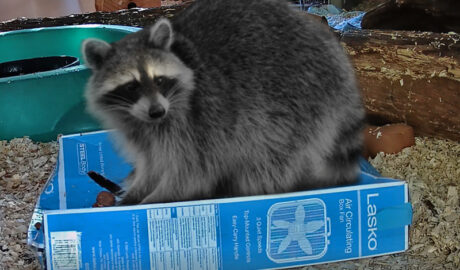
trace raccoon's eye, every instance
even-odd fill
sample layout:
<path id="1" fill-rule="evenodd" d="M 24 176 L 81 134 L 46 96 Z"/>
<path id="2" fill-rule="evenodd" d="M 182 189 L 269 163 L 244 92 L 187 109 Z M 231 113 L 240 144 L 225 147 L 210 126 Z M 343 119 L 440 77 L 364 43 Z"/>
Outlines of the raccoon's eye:
<path id="1" fill-rule="evenodd" d="M 163 86 L 166 80 L 164 76 L 158 76 L 154 78 L 154 83 L 159 86 Z"/>
<path id="2" fill-rule="evenodd" d="M 139 90 L 139 82 L 135 81 L 131 81 L 117 87 L 111 91 L 103 95 L 101 99 L 101 103 L 107 105 L 121 105 L 125 106 L 136 102 L 140 98 L 141 94 Z"/>
<path id="3" fill-rule="evenodd" d="M 154 83 L 159 87 L 164 90 L 171 88 L 176 83 L 176 79 L 171 78 L 164 76 L 159 76 L 154 78 Z"/>
<path id="4" fill-rule="evenodd" d="M 130 91 L 136 91 L 139 86 L 139 82 L 135 80 L 129 82 L 124 85 L 125 90 Z"/>
<path id="5" fill-rule="evenodd" d="M 159 76 L 154 78 L 154 84 L 159 88 L 160 92 L 164 95 L 168 95 L 173 88 L 174 90 L 174 86 L 176 83 L 176 79 L 167 77 L 165 76 Z"/>

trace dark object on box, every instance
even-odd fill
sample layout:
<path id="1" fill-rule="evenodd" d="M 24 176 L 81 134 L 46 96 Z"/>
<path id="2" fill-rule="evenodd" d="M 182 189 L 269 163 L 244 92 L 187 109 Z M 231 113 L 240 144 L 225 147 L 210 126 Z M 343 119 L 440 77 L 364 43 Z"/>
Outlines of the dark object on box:
<path id="1" fill-rule="evenodd" d="M 117 196 L 121 195 L 123 192 L 122 188 L 117 184 L 106 178 L 100 174 L 98 173 L 93 171 L 89 171 L 88 174 L 89 177 L 93 180 L 100 186 L 106 189 L 112 193 L 113 194 Z"/>

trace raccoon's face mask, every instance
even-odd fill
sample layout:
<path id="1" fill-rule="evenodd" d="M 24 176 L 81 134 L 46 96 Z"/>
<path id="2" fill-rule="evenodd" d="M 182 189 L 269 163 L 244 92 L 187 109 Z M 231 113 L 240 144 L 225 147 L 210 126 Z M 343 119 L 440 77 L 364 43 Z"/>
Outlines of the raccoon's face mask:
<path id="1" fill-rule="evenodd" d="M 86 39 L 82 45 L 82 52 L 86 65 L 93 71 L 93 75 L 88 85 L 86 95 L 90 111 L 103 117 L 116 118 L 132 118 L 147 123 L 157 123 L 167 117 L 169 113 L 180 109 L 186 105 L 184 101 L 187 94 L 193 87 L 193 71 L 184 64 L 171 50 L 171 46 L 174 41 L 172 26 L 168 19 L 161 19 L 152 27 L 144 29 L 141 34 L 134 34 L 118 42 L 110 44 L 104 41 L 96 39 Z"/>

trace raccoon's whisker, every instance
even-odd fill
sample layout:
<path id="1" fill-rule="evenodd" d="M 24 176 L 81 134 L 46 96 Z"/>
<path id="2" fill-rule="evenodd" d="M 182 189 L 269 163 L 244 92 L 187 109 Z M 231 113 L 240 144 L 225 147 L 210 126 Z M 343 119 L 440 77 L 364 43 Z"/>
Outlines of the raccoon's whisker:
<path id="1" fill-rule="evenodd" d="M 173 88 L 169 90 L 168 95 L 167 93 L 166 98 L 170 99 L 175 96 L 176 96 L 176 92 L 177 93 L 181 90 L 180 86 L 176 84 L 177 85 L 173 86 Z"/>
<path id="2" fill-rule="evenodd" d="M 127 111 L 129 110 L 129 106 L 115 105 L 110 105 L 108 106 L 104 106 L 103 110 L 104 109 L 106 111 Z"/>
<path id="3" fill-rule="evenodd" d="M 106 104 L 105 107 L 112 108 L 116 108 L 120 107 L 119 108 L 123 107 L 124 108 L 128 108 L 132 106 L 132 104 L 131 103 L 123 102 L 118 102 L 120 103 L 112 104 Z"/>
<path id="4" fill-rule="evenodd" d="M 131 71 L 128 71 L 128 73 L 132 76 L 134 80 L 137 80 L 137 76 Z"/>
<path id="5" fill-rule="evenodd" d="M 177 98 L 178 97 L 170 99 L 169 98 L 170 105 L 173 105 L 179 103 L 187 102 L 189 100 L 185 97 Z"/>
<path id="6" fill-rule="evenodd" d="M 170 108 L 172 109 L 176 106 L 182 104 L 186 104 L 188 101 L 188 99 L 184 97 L 183 98 L 179 98 L 169 99 Z"/>
<path id="7" fill-rule="evenodd" d="M 105 105 L 108 106 L 117 106 L 124 107 L 128 107 L 132 106 L 132 103 L 129 103 L 126 101 L 119 100 L 116 104 Z"/>
<path id="8" fill-rule="evenodd" d="M 109 106 L 105 106 L 104 109 L 114 109 L 123 110 L 128 108 L 127 106 L 113 105 L 107 105 Z"/>
<path id="9" fill-rule="evenodd" d="M 129 112 L 128 107 L 122 106 L 117 106 L 113 105 L 115 106 L 108 106 L 104 107 L 104 110 L 108 112 L 114 111 L 112 112 L 118 111 L 122 111 Z"/>
<path id="10" fill-rule="evenodd" d="M 130 105 L 133 102 L 124 97 L 119 95 L 109 93 L 105 95 L 106 97 L 117 101 L 121 101 L 125 102 L 125 103 Z"/>
<path id="11" fill-rule="evenodd" d="M 179 93 L 180 94 L 173 95 L 169 97 L 168 96 L 168 100 L 172 101 L 186 99 L 186 100 L 190 98 L 189 97 L 187 94 Z"/>
<path id="12" fill-rule="evenodd" d="M 172 89 L 172 90 L 166 97 L 170 102 L 171 103 L 175 103 L 173 102 L 179 101 L 183 99 L 185 100 L 188 99 L 188 95 L 180 92 L 180 87 L 176 87 Z"/>

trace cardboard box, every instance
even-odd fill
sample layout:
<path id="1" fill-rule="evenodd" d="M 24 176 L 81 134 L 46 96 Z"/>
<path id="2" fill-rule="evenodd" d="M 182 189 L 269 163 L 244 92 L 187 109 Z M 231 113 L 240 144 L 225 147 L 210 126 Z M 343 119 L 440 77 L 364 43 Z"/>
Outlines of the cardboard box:
<path id="1" fill-rule="evenodd" d="M 50 269 L 259 269 L 284 268 L 360 258 L 402 252 L 408 249 L 408 226 L 411 221 L 412 209 L 408 199 L 408 188 L 405 182 L 381 177 L 366 161 L 362 160 L 360 181 L 357 185 L 273 195 L 120 207 L 91 208 L 97 195 L 102 189 L 85 174 L 91 169 L 118 183 L 132 170 L 113 149 L 108 132 L 97 132 L 60 137 L 60 150 L 57 169 L 42 193 L 30 226 L 29 243 L 43 251 L 47 260 L 42 261 Z"/>

